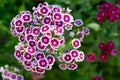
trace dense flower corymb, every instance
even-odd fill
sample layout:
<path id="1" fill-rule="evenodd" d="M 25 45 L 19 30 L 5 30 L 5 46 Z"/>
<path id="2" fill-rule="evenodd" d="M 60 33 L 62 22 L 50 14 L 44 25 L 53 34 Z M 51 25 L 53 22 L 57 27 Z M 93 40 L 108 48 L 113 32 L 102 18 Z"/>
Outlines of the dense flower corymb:
<path id="1" fill-rule="evenodd" d="M 99 43 L 98 48 L 102 51 L 99 56 L 99 59 L 103 61 L 109 60 L 108 59 L 108 55 L 112 56 L 116 56 L 117 52 L 117 49 L 115 49 L 115 43 L 113 41 L 109 41 L 106 43 L 103 42 Z"/>
<path id="2" fill-rule="evenodd" d="M 64 36 L 66 31 L 72 31 L 72 28 L 75 26 L 77 28 L 76 26 L 81 26 L 83 25 L 83 21 L 80 19 L 74 20 L 73 16 L 69 13 L 72 11 L 68 8 L 66 10 L 61 7 L 62 6 L 56 5 L 49 5 L 49 4 L 45 2 L 42 4 L 41 2 L 37 7 L 33 7 L 33 15 L 28 11 L 24 11 L 19 14 L 16 17 L 15 16 L 11 22 L 11 31 L 14 36 L 18 36 L 20 42 L 19 44 L 15 46 L 15 50 L 14 55 L 18 61 L 22 63 L 22 64 L 26 70 L 30 70 L 37 73 L 43 74 L 45 71 L 46 70 L 51 70 L 53 65 L 54 65 L 55 59 L 57 57 L 53 57 L 56 55 L 62 59 L 57 58 L 59 59 L 57 60 L 62 60 L 63 63 L 60 64 L 59 67 L 64 70 L 66 69 L 70 70 L 74 70 L 77 69 L 77 64 L 74 62 L 80 62 L 84 60 L 84 53 L 85 52 L 76 50 L 79 49 L 81 46 L 81 41 L 83 40 L 84 36 L 89 34 L 89 29 L 86 27 L 85 26 L 81 32 L 78 28 L 78 32 L 72 32 L 77 36 L 74 40 L 74 36 L 70 33 L 68 37 L 73 37 L 70 39 L 71 45 L 67 45 L 72 47 L 67 52 L 64 52 L 63 47 L 61 50 L 61 47 L 65 46 L 68 42 L 67 40 L 66 42 L 66 37 Z"/>
<path id="3" fill-rule="evenodd" d="M 115 21 L 120 19 L 120 7 L 119 6 L 115 4 L 111 4 L 110 2 L 104 2 L 104 3 L 99 5 L 98 7 L 99 11 L 96 18 L 99 23 L 102 23 L 103 21 L 103 20 L 107 19 L 111 22 L 115 22 Z"/>

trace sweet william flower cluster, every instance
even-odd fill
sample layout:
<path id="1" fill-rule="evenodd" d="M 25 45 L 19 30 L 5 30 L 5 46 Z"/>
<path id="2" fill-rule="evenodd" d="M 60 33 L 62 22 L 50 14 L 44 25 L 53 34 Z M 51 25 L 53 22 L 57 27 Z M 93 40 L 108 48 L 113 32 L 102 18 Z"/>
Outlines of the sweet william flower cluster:
<path id="1" fill-rule="evenodd" d="M 0 70 L 1 74 L 2 72 L 2 80 L 24 80 L 24 78 L 21 74 L 17 74 L 21 71 L 16 67 L 10 66 L 9 65 L 5 65 L 3 68 L 1 65 Z"/>
<path id="2" fill-rule="evenodd" d="M 100 53 L 98 56 L 99 57 L 96 57 L 94 53 L 92 52 L 87 55 L 86 60 L 90 62 L 94 62 L 96 58 L 98 58 L 100 61 L 107 61 L 110 55 L 111 56 L 113 57 L 117 55 L 117 49 L 115 47 L 115 43 L 112 41 L 108 41 L 107 43 L 103 42 L 99 43 L 98 47 L 101 52 Z"/>
<path id="3" fill-rule="evenodd" d="M 84 55 L 83 51 L 81 51 L 77 50 L 81 47 L 81 41 L 83 40 L 84 36 L 85 35 L 89 35 L 89 29 L 86 27 L 85 26 L 81 32 L 78 28 L 77 32 L 75 32 L 73 31 L 73 27 L 81 28 L 78 26 L 82 26 L 83 24 L 82 20 L 80 19 L 76 19 L 74 22 L 74 19 L 72 15 L 70 14 L 71 10 L 69 8 L 65 9 L 58 5 L 50 5 L 46 2 L 42 3 L 44 4 L 40 3 L 37 7 L 33 7 L 33 14 L 32 14 L 28 11 L 24 11 L 19 13 L 16 17 L 15 16 L 11 22 L 11 32 L 13 35 L 18 37 L 19 41 L 18 45 L 15 46 L 15 50 L 14 55 L 19 62 L 23 65 L 25 69 L 29 71 L 30 70 L 37 73 L 43 74 L 45 71 L 46 70 L 51 70 L 53 65 L 54 65 L 56 59 L 57 59 L 62 63 L 59 65 L 60 69 L 66 70 L 65 69 L 73 70 L 77 69 L 77 65 L 76 62 L 80 62 L 84 60 Z M 69 46 L 73 47 L 68 50 L 62 50 L 64 49 L 60 47 L 64 47 L 67 43 L 69 48 Z M 69 37 L 70 37 L 71 42 L 70 46 L 68 43 L 70 43 L 65 39 Z M 65 34 L 66 31 L 70 32 L 68 33 L 70 34 Z M 68 35 L 66 38 L 65 35 Z"/>
<path id="4" fill-rule="evenodd" d="M 103 2 L 105 3 L 101 4 L 98 6 L 99 12 L 97 15 L 97 17 L 96 17 L 98 22 L 101 23 L 103 22 L 103 20 L 107 19 L 111 22 L 115 22 L 116 20 L 120 20 L 120 7 L 119 6 L 115 4 L 111 4 L 110 2 Z"/>

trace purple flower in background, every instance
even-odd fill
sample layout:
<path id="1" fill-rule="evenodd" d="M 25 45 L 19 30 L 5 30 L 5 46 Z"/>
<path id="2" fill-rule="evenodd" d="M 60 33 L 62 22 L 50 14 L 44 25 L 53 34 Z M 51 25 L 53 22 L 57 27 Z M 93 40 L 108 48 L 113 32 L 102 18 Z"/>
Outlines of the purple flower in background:
<path id="1" fill-rule="evenodd" d="M 103 23 L 103 20 L 108 19 L 110 23 L 111 22 L 115 22 L 115 21 L 120 19 L 119 10 L 119 6 L 115 5 L 117 4 L 112 4 L 109 2 L 105 2 L 101 4 L 98 6 L 99 11 L 96 17 L 96 18 L 99 23 Z"/>
<path id="2" fill-rule="evenodd" d="M 98 46 L 100 50 L 104 50 L 106 48 L 106 44 L 102 42 L 101 43 L 100 42 Z"/>
<path id="3" fill-rule="evenodd" d="M 74 21 L 74 25 L 79 27 L 80 26 L 84 25 L 83 24 L 83 21 L 81 19 L 77 19 Z"/>
<path id="4" fill-rule="evenodd" d="M 89 53 L 86 58 L 88 60 L 86 61 L 93 62 L 95 61 L 95 54 L 93 53 Z"/>
<path id="5" fill-rule="evenodd" d="M 108 56 L 106 54 L 102 53 L 100 53 L 98 58 L 102 61 L 107 61 L 108 60 Z"/>
<path id="6" fill-rule="evenodd" d="M 110 55 L 112 56 L 116 56 L 117 52 L 117 49 L 113 49 L 112 51 L 111 49 Z"/>

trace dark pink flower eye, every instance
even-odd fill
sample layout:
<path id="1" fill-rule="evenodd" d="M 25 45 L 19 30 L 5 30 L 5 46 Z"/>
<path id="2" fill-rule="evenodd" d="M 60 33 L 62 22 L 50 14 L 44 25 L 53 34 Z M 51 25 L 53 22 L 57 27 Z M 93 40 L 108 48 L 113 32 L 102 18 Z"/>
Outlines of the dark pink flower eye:
<path id="1" fill-rule="evenodd" d="M 72 58 L 71 54 L 66 53 L 63 58 L 66 63 L 68 63 L 72 62 L 73 58 Z"/>
<path id="2" fill-rule="evenodd" d="M 34 55 L 36 50 L 35 47 L 32 47 L 28 46 L 26 50 L 26 52 L 31 53 L 29 54 Z"/>
<path id="3" fill-rule="evenodd" d="M 54 48 L 58 48 L 60 44 L 59 40 L 56 38 L 52 38 L 50 42 L 50 46 L 54 49 Z"/>
<path id="4" fill-rule="evenodd" d="M 43 45 L 47 46 L 49 44 L 50 40 L 51 39 L 47 36 L 45 35 L 40 38 L 40 39 Z"/>
<path id="5" fill-rule="evenodd" d="M 20 59 L 22 55 L 20 51 L 21 50 L 17 50 L 14 52 L 14 56 L 18 59 Z"/>
<path id="6" fill-rule="evenodd" d="M 89 53 L 86 58 L 88 62 L 89 61 L 90 62 L 94 62 L 95 58 L 95 57 L 94 53 Z"/>
<path id="7" fill-rule="evenodd" d="M 62 28 L 56 27 L 55 31 L 53 32 L 57 35 L 62 35 L 64 33 L 64 29 Z"/>
<path id="8" fill-rule="evenodd" d="M 103 61 L 107 61 L 108 59 L 107 55 L 103 53 L 102 52 L 99 56 L 99 59 Z"/>
<path id="9" fill-rule="evenodd" d="M 48 15 L 49 11 L 49 8 L 47 6 L 43 6 L 45 7 L 40 8 L 39 13 L 43 15 Z"/>
<path id="10" fill-rule="evenodd" d="M 109 8 L 109 15 L 116 15 L 116 9 L 114 8 Z"/>
<path id="11" fill-rule="evenodd" d="M 115 46 L 114 42 L 110 41 L 107 43 L 107 46 L 111 48 L 111 49 L 115 47 Z"/>
<path id="12" fill-rule="evenodd" d="M 78 65 L 77 64 L 73 62 L 73 63 L 68 64 L 68 70 L 73 70 L 77 69 Z"/>
<path id="13" fill-rule="evenodd" d="M 21 19 L 23 22 L 29 22 L 33 19 L 31 19 L 31 14 L 27 13 L 23 13 L 25 14 L 22 14 Z"/>
<path id="14" fill-rule="evenodd" d="M 74 39 L 73 38 L 72 43 L 73 48 L 78 49 L 81 45 L 81 43 L 79 39 Z"/>
<path id="15" fill-rule="evenodd" d="M 55 59 L 52 55 L 48 55 L 46 58 L 48 61 L 49 65 L 53 65 L 55 61 Z"/>
<path id="16" fill-rule="evenodd" d="M 33 40 L 34 40 L 35 37 L 31 34 L 29 34 L 25 36 L 26 41 Z"/>
<path id="17" fill-rule="evenodd" d="M 107 16 L 107 14 L 106 10 L 101 10 L 99 13 L 99 14 L 104 20 Z"/>
<path id="18" fill-rule="evenodd" d="M 102 42 L 98 45 L 98 46 L 100 50 L 104 50 L 106 46 L 106 44 Z"/>
<path id="19" fill-rule="evenodd" d="M 32 28 L 27 27 L 25 30 L 25 34 L 30 34 L 32 30 L 30 29 Z"/>
<path id="20" fill-rule="evenodd" d="M 47 59 L 43 58 L 44 59 L 40 59 L 38 62 L 38 66 L 42 69 L 44 69 L 48 66 L 48 62 Z"/>
<path id="21" fill-rule="evenodd" d="M 15 27 L 15 32 L 19 34 L 22 34 L 24 32 L 25 28 L 26 27 Z"/>
<path id="22" fill-rule="evenodd" d="M 42 23 L 45 24 L 50 24 L 51 22 L 51 18 L 48 16 L 47 16 L 43 18 Z"/>
<path id="23" fill-rule="evenodd" d="M 19 41 L 23 43 L 24 41 L 25 43 L 25 35 L 21 34 L 19 37 Z"/>
<path id="24" fill-rule="evenodd" d="M 67 23 L 73 22 L 73 18 L 69 13 L 68 15 L 67 13 L 63 15 L 63 20 L 66 24 Z"/>
<path id="25" fill-rule="evenodd" d="M 79 53 L 78 50 L 73 49 L 73 50 L 70 51 L 70 53 L 73 59 L 75 59 L 79 57 Z"/>
<path id="26" fill-rule="evenodd" d="M 23 58 L 28 61 L 32 60 L 32 55 L 29 53 L 27 52 L 23 54 Z"/>
<path id="27" fill-rule="evenodd" d="M 33 67 L 32 66 L 32 65 L 31 61 L 23 61 L 23 65 L 27 68 Z"/>
<path id="28" fill-rule="evenodd" d="M 45 33 L 49 32 L 50 30 L 50 26 L 48 25 L 43 25 L 41 28 L 40 32 L 44 34 Z"/>
<path id="29" fill-rule="evenodd" d="M 32 30 L 33 35 L 39 36 L 40 32 L 40 28 L 38 27 L 34 27 Z"/>
<path id="30" fill-rule="evenodd" d="M 36 47 L 36 41 L 34 40 L 30 40 L 29 42 L 28 40 L 28 45 L 32 47 Z"/>
<path id="31" fill-rule="evenodd" d="M 44 51 L 46 47 L 46 46 L 41 43 L 41 41 L 40 39 L 37 43 L 37 46 L 38 50 Z"/>
<path id="32" fill-rule="evenodd" d="M 53 19 L 56 21 L 60 21 L 62 18 L 62 14 L 57 12 L 53 14 Z"/>
<path id="33" fill-rule="evenodd" d="M 37 61 L 41 59 L 45 58 L 45 56 L 44 52 L 36 52 L 35 57 L 35 58 Z"/>
<path id="34" fill-rule="evenodd" d="M 19 19 L 14 21 L 15 27 L 22 27 L 23 26 L 23 22 Z"/>
<path id="35" fill-rule="evenodd" d="M 55 25 L 58 27 L 63 27 L 64 25 L 63 21 L 55 21 Z"/>
<path id="36" fill-rule="evenodd" d="M 59 67 L 61 70 L 66 70 L 67 69 L 67 65 L 65 64 L 60 64 Z"/>

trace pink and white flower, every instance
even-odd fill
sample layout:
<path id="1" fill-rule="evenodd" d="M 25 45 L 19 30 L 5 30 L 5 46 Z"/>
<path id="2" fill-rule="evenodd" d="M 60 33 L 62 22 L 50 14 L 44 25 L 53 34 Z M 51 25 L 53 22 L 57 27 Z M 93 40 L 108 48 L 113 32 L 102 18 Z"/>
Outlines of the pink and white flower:
<path id="1" fill-rule="evenodd" d="M 50 42 L 50 46 L 54 49 L 59 47 L 60 45 L 60 43 L 58 39 L 56 38 L 52 38 Z"/>
<path id="2" fill-rule="evenodd" d="M 81 47 L 81 43 L 79 39 L 74 39 L 73 38 L 72 43 L 73 48 L 77 49 Z"/>

